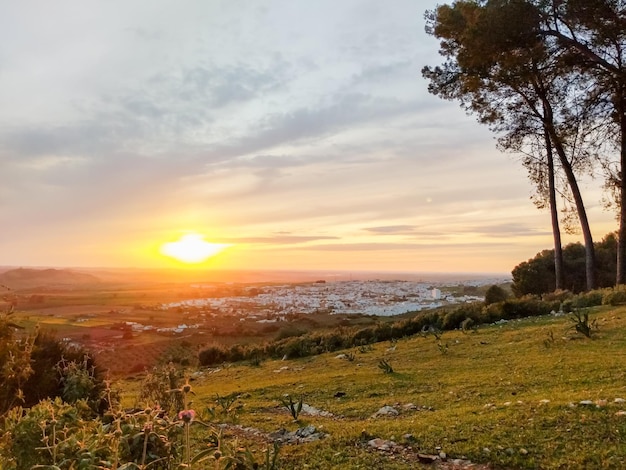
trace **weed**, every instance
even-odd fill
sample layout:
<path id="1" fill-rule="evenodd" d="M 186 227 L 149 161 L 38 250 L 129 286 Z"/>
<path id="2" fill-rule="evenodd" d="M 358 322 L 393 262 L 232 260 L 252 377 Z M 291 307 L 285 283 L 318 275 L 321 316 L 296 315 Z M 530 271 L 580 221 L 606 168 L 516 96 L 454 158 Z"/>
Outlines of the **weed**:
<path id="1" fill-rule="evenodd" d="M 466 334 L 470 332 L 470 331 L 475 332 L 476 332 L 476 328 L 475 321 L 471 318 L 467 317 L 466 319 L 462 321 L 460 325 L 462 332 Z"/>
<path id="2" fill-rule="evenodd" d="M 577 333 L 583 334 L 586 338 L 591 338 L 592 330 L 593 328 L 597 328 L 597 323 L 594 319 L 590 324 L 589 320 L 589 316 L 588 312 L 581 312 L 577 310 L 572 313 L 570 319 L 574 324 L 570 327 L 575 329 Z"/>
<path id="3" fill-rule="evenodd" d="M 549 348 L 555 344 L 555 339 L 553 330 L 549 330 L 547 333 L 547 337 L 548 338 L 544 339 L 543 343 L 546 348 Z"/>
<path id="4" fill-rule="evenodd" d="M 302 409 L 303 403 L 303 396 L 301 395 L 298 402 L 294 402 L 292 397 L 288 394 L 280 398 L 282 404 L 290 413 L 294 420 L 294 421 L 298 421 L 299 415 Z"/>
<path id="5" fill-rule="evenodd" d="M 391 374 L 395 372 L 389 362 L 384 359 L 381 359 L 378 365 L 378 369 L 379 367 L 383 372 L 387 374 Z"/>

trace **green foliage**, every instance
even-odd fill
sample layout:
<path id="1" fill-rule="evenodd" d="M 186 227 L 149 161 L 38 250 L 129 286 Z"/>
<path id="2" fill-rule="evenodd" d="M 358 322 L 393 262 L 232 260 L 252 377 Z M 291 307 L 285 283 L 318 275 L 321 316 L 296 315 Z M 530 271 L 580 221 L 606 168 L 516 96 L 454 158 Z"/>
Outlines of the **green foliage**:
<path id="1" fill-rule="evenodd" d="M 602 304 L 614 306 L 626 304 L 626 286 L 621 285 L 611 290 L 605 291 L 602 300 Z"/>
<path id="2" fill-rule="evenodd" d="M 201 366 L 211 366 L 223 363 L 230 360 L 230 356 L 228 352 L 224 346 L 220 345 L 212 345 L 200 351 L 198 358 L 199 362 Z"/>
<path id="3" fill-rule="evenodd" d="M 207 411 L 213 419 L 219 416 L 223 419 L 229 420 L 234 422 L 237 418 L 237 412 L 244 406 L 238 401 L 239 396 L 235 393 L 224 396 L 216 395 L 214 400 L 215 406 L 207 408 Z"/>
<path id="4" fill-rule="evenodd" d="M 151 371 L 147 373 L 141 384 L 140 391 L 138 399 L 142 405 L 152 407 L 158 407 L 172 415 L 177 413 L 185 408 L 184 397 L 181 391 L 185 371 L 171 363 L 165 365 L 154 367 Z"/>
<path id="5" fill-rule="evenodd" d="M 33 334 L 20 338 L 15 336 L 14 331 L 18 326 L 10 321 L 10 313 L 1 313 L 0 319 L 0 380 L 0 416 L 16 405 L 30 407 L 47 398 L 63 397 L 68 403 L 85 399 L 94 412 L 102 412 L 108 405 L 103 396 L 106 387 L 103 373 L 96 365 L 92 357 L 82 348 L 69 345 L 59 340 L 51 333 L 37 329 Z"/>
<path id="6" fill-rule="evenodd" d="M 519 264 L 512 270 L 513 282 L 512 289 L 515 295 L 519 297 L 530 294 L 539 295 L 553 292 L 555 288 L 554 259 L 554 249 L 541 251 L 533 258 Z M 574 293 L 579 293 L 584 291 L 586 287 L 585 270 L 585 249 L 580 243 L 568 244 L 563 248 L 564 268 L 564 287 Z M 616 249 L 617 243 L 615 235 L 611 233 L 605 236 L 601 242 L 594 243 L 597 262 L 596 282 L 599 287 L 611 287 L 615 283 L 616 273 Z"/>
<path id="7" fill-rule="evenodd" d="M 295 403 L 291 395 L 286 395 L 280 398 L 281 404 L 289 411 L 294 420 L 294 421 L 298 421 L 299 415 L 302 409 L 303 405 L 303 396 L 301 395 L 299 400 Z"/>
<path id="8" fill-rule="evenodd" d="M 485 305 L 488 305 L 504 301 L 509 297 L 508 293 L 501 287 L 497 285 L 493 285 L 488 288 L 485 294 Z"/>

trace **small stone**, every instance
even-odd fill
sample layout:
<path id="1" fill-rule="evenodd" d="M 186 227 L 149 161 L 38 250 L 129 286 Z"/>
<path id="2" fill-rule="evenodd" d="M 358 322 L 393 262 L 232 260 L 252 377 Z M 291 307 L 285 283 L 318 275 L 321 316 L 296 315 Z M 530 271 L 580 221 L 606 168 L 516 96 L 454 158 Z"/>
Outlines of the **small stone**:
<path id="1" fill-rule="evenodd" d="M 550 403 L 550 400 L 546 399 L 543 399 L 538 402 L 543 405 Z"/>
<path id="2" fill-rule="evenodd" d="M 622 398 L 615 398 L 614 401 L 614 403 L 626 403 L 626 400 Z"/>
<path id="3" fill-rule="evenodd" d="M 402 437 L 405 442 L 412 443 L 416 442 L 416 439 L 413 434 L 404 434 Z"/>
<path id="4" fill-rule="evenodd" d="M 620 410 L 622 411 L 618 411 L 614 414 L 617 416 L 626 416 L 626 411 Z"/>
<path id="5" fill-rule="evenodd" d="M 511 402 L 509 401 L 505 402 L 504 401 L 503 406 L 510 406 L 511 404 Z"/>
<path id="6" fill-rule="evenodd" d="M 583 400 L 579 402 L 580 405 L 589 406 L 595 405 L 593 404 L 595 403 L 591 400 Z"/>
<path id="7" fill-rule="evenodd" d="M 487 447 L 484 447 L 483 450 L 484 453 L 488 454 L 492 451 Z"/>
<path id="8" fill-rule="evenodd" d="M 439 452 L 439 458 L 442 460 L 446 460 L 447 458 L 447 454 L 444 452 Z"/>
<path id="9" fill-rule="evenodd" d="M 372 418 L 376 418 L 386 416 L 397 416 L 399 413 L 396 409 L 390 406 L 382 406 L 384 407 L 380 408 L 377 412 L 372 415 Z"/>
<path id="10" fill-rule="evenodd" d="M 417 457 L 420 463 L 431 464 L 437 461 L 438 457 L 434 455 L 422 454 L 417 453 Z"/>
<path id="11" fill-rule="evenodd" d="M 598 399 L 600 400 L 596 400 L 596 406 L 599 408 L 606 406 L 608 402 L 604 399 Z"/>
<path id="12" fill-rule="evenodd" d="M 348 356 L 345 354 L 340 354 L 336 356 L 335 355 L 335 359 L 347 359 Z"/>
<path id="13" fill-rule="evenodd" d="M 524 448 L 520 448 L 519 453 L 522 455 L 527 455 L 528 453 L 528 451 Z"/>
<path id="14" fill-rule="evenodd" d="M 380 438 L 371 439 L 368 443 L 369 446 L 377 450 L 385 451 L 389 451 L 390 450 L 396 445 L 395 442 L 381 439 Z"/>

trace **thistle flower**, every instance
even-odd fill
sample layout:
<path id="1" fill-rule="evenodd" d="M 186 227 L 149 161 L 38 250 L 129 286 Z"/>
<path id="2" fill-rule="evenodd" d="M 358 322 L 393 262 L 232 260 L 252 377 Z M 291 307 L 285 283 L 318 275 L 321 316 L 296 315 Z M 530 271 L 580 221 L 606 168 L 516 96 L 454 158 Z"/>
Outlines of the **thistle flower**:
<path id="1" fill-rule="evenodd" d="M 186 423 L 191 423 L 194 419 L 196 415 L 195 411 L 191 409 L 187 410 L 179 411 L 178 418 L 179 419 Z"/>

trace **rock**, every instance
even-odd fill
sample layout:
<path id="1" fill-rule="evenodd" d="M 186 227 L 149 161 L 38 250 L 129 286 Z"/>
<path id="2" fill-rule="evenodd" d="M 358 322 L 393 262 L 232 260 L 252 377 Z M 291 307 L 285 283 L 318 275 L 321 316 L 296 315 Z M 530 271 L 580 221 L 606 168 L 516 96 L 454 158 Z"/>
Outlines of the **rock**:
<path id="1" fill-rule="evenodd" d="M 543 399 L 538 402 L 543 405 L 546 404 L 550 403 L 550 400 L 547 399 Z"/>
<path id="2" fill-rule="evenodd" d="M 388 416 L 395 416 L 399 415 L 399 411 L 394 408 L 390 406 L 384 406 L 377 411 L 377 412 L 372 415 L 372 418 L 376 418 Z"/>
<path id="3" fill-rule="evenodd" d="M 615 398 L 614 401 L 614 403 L 626 403 L 626 400 L 622 398 Z"/>
<path id="4" fill-rule="evenodd" d="M 580 405 L 589 406 L 595 405 L 593 404 L 595 403 L 591 400 L 583 400 L 579 402 Z"/>
<path id="5" fill-rule="evenodd" d="M 446 460 L 447 458 L 447 454 L 444 452 L 439 452 L 439 458 L 442 460 Z"/>
<path id="6" fill-rule="evenodd" d="M 437 461 L 438 460 L 438 456 L 434 455 L 424 454 L 417 453 L 417 458 L 419 462 L 427 464 L 431 464 Z"/>
<path id="7" fill-rule="evenodd" d="M 614 414 L 617 416 L 626 416 L 626 411 L 620 410 L 622 411 L 618 411 Z"/>
<path id="8" fill-rule="evenodd" d="M 528 455 L 528 451 L 524 448 L 520 448 L 519 453 L 522 455 Z"/>
<path id="9" fill-rule="evenodd" d="M 411 403 L 410 403 L 403 405 L 403 409 L 408 411 L 417 410 L 418 408 L 415 404 Z"/>
<path id="10" fill-rule="evenodd" d="M 296 436 L 303 438 L 309 437 L 315 434 L 316 430 L 315 426 L 311 425 L 308 425 L 308 426 L 298 429 L 295 433 Z"/>
<path id="11" fill-rule="evenodd" d="M 294 444 L 305 442 L 312 442 L 320 439 L 326 436 L 326 434 L 319 432 L 312 424 L 293 432 L 289 432 L 283 428 L 273 433 L 270 433 L 268 437 L 276 442 Z"/>
<path id="12" fill-rule="evenodd" d="M 303 403 L 301 412 L 308 415 L 315 416 L 333 417 L 335 416 L 331 413 L 327 411 L 320 410 L 316 408 L 305 403 Z"/>
<path id="13" fill-rule="evenodd" d="M 599 408 L 606 406 L 608 404 L 607 400 L 603 399 L 596 400 L 596 406 Z"/>
<path id="14" fill-rule="evenodd" d="M 335 355 L 335 359 L 346 359 L 349 357 L 345 354 L 340 354 L 336 356 Z"/>
<path id="15" fill-rule="evenodd" d="M 396 445 L 395 442 L 381 439 L 380 438 L 376 438 L 369 441 L 368 442 L 368 446 L 380 451 L 388 451 L 392 450 L 395 445 Z"/>

